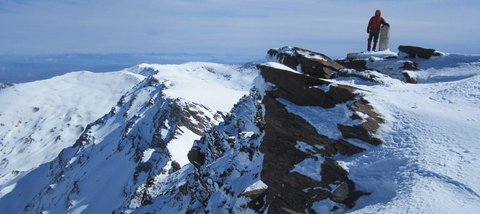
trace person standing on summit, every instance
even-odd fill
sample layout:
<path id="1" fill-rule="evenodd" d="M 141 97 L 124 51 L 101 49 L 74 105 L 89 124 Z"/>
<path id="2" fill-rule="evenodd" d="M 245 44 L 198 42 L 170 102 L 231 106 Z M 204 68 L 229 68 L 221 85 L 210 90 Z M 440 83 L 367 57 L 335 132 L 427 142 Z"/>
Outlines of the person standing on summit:
<path id="1" fill-rule="evenodd" d="M 390 26 L 381 15 L 381 12 L 378 8 L 375 12 L 375 15 L 372 17 L 371 18 L 368 24 L 367 31 L 368 35 L 369 33 L 368 42 L 368 46 L 367 50 L 370 51 L 371 51 L 371 46 L 372 38 L 374 41 L 373 48 L 372 50 L 375 51 L 376 49 L 380 31 L 380 28 L 382 24 L 388 26 Z"/>

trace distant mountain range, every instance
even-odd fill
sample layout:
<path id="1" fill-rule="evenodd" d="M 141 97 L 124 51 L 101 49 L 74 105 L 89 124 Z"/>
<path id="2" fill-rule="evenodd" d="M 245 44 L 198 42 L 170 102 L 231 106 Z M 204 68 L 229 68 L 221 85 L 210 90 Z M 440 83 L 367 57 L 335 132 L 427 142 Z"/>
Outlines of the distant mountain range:
<path id="1" fill-rule="evenodd" d="M 0 83 L 20 83 L 51 78 L 60 75 L 73 71 L 81 71 L 104 72 L 116 71 L 142 63 L 177 64 L 192 62 L 211 62 L 231 64 L 242 63 L 255 60 L 262 57 L 243 56 L 237 54 L 233 55 L 193 54 L 186 53 L 168 54 L 151 53 L 145 54 L 136 54 L 120 53 L 118 54 L 54 54 L 32 55 L 0 55 Z"/>

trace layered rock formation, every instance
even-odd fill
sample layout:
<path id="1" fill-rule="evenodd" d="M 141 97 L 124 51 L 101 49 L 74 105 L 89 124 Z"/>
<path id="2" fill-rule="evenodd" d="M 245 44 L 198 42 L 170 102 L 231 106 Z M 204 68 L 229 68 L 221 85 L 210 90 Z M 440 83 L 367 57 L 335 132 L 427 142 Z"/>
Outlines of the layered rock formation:
<path id="1" fill-rule="evenodd" d="M 352 208 L 359 197 L 368 193 L 356 189 L 354 181 L 348 178 L 348 172 L 336 162 L 335 157 L 339 155 L 349 156 L 363 152 L 364 149 L 348 142 L 352 139 L 359 139 L 374 145 L 379 145 L 382 141 L 372 136 L 383 120 L 361 96 L 356 93 L 357 89 L 349 86 L 332 84 L 328 81 L 316 78 L 309 75 L 276 68 L 266 65 L 259 65 L 261 74 L 265 81 L 274 85 L 266 94 L 263 100 L 266 109 L 265 118 L 266 125 L 264 138 L 259 149 L 264 155 L 263 167 L 261 179 L 269 187 L 266 191 L 269 212 L 275 213 L 292 212 L 303 212 L 310 209 L 314 202 L 327 199 Z M 305 119 L 294 112 L 290 112 L 285 103 L 301 107 L 324 109 L 325 112 L 344 105 L 343 114 L 349 116 L 345 118 L 356 125 L 335 124 L 342 135 L 337 137 L 328 136 L 329 130 L 323 130 Z M 316 161 L 318 169 L 320 180 L 316 180 L 309 176 L 293 171 L 296 165 L 308 159 L 323 159 L 323 161 Z M 326 58 L 313 65 L 313 67 L 322 67 L 326 64 L 337 64 Z M 312 57 L 324 57 L 302 49 L 302 56 L 296 56 L 301 59 L 306 58 L 303 54 Z M 303 150 L 299 148 L 299 144 L 312 149 Z M 330 122 L 329 118 L 318 118 L 326 123 Z M 334 71 L 330 76 L 336 76 Z M 332 210 L 340 207 L 333 206 Z M 292 47 L 292 51 L 299 50 Z"/>
<path id="2" fill-rule="evenodd" d="M 434 49 L 418 47 L 419 46 L 412 46 L 400 45 L 398 48 L 399 51 L 406 54 L 409 58 L 416 58 L 416 57 L 425 59 L 429 59 L 433 56 L 442 56 L 443 54 L 439 52 Z"/>
<path id="3" fill-rule="evenodd" d="M 338 64 L 322 55 L 304 49 L 286 48 L 268 51 L 279 58 L 275 61 L 283 61 L 287 64 L 270 63 L 258 65 L 260 76 L 250 94 L 238 103 L 226 118 L 225 122 L 206 132 L 202 139 L 196 142 L 188 155 L 193 167 L 185 168 L 173 175 L 182 181 L 180 186 L 173 180 L 158 180 L 141 192 L 149 192 L 153 205 L 134 208 L 138 211 L 151 210 L 158 212 L 167 212 L 166 207 L 176 207 L 175 212 L 199 213 L 204 212 L 244 212 L 249 209 L 259 213 L 292 213 L 315 212 L 315 204 L 326 202 L 329 210 L 346 210 L 353 207 L 358 198 L 371 193 L 360 190 L 349 176 L 348 171 L 338 163 L 337 158 L 363 153 L 368 148 L 360 144 L 379 145 L 382 141 L 374 136 L 383 120 L 359 93 L 359 89 L 350 86 L 334 84 L 327 80 L 313 77 L 317 75 L 337 76 L 337 71 L 330 69 L 329 65 L 334 65 L 341 69 Z M 307 67 L 324 68 L 308 74 L 290 69 L 294 67 Z M 322 60 L 308 62 L 308 67 L 301 63 L 309 57 Z M 295 58 L 288 54 L 296 51 Z"/>
<path id="4" fill-rule="evenodd" d="M 278 49 L 270 49 L 267 54 L 273 59 L 295 70 L 300 71 L 308 75 L 319 78 L 335 78 L 338 71 L 344 67 L 331 59 L 327 56 L 323 54 L 300 48 L 296 47 L 285 47 Z"/>

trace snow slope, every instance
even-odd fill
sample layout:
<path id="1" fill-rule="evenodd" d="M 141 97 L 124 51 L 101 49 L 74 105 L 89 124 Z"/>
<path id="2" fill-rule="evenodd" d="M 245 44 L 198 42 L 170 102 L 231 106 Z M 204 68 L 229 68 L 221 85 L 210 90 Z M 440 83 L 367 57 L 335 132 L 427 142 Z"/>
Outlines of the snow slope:
<path id="1" fill-rule="evenodd" d="M 187 164 L 186 155 L 194 140 L 199 139 L 202 132 L 223 120 L 219 111 L 231 108 L 235 102 L 249 90 L 251 81 L 256 74 L 256 70 L 250 67 L 231 66 L 208 63 L 192 63 L 174 66 L 164 65 L 142 65 L 119 72 L 124 76 L 118 79 L 108 76 L 102 77 L 96 74 L 96 79 L 82 79 L 82 75 L 92 73 L 69 74 L 49 80 L 41 81 L 30 87 L 31 83 L 21 84 L 2 90 L 8 92 L 25 86 L 25 94 L 32 93 L 36 87 L 43 89 L 38 91 L 41 94 L 51 90 L 63 92 L 57 100 L 62 102 L 66 109 L 79 107 L 98 110 L 101 106 L 98 102 L 103 99 L 94 89 L 98 87 L 113 87 L 119 85 L 129 90 L 119 91 L 102 114 L 95 114 L 74 110 L 70 113 L 85 114 L 90 121 L 70 134 L 71 138 L 62 137 L 66 145 L 55 145 L 51 139 L 39 146 L 57 146 L 55 151 L 47 153 L 40 149 L 39 156 L 51 158 L 42 160 L 31 159 L 25 162 L 32 165 L 21 176 L 15 171 L 5 178 L 1 190 L 0 209 L 10 213 L 50 211 L 54 213 L 108 212 L 129 204 L 137 187 L 145 183 L 151 176 L 164 173 L 172 167 L 170 161 L 176 160 L 182 165 Z M 32 120 L 43 120 L 39 112 L 48 105 L 51 96 L 41 96 L 38 108 L 27 106 L 25 112 L 29 109 Z M 8 149 L 16 145 L 27 127 L 13 134 L 9 131 L 6 135 L 12 138 L 11 143 L 1 148 Z M 42 131 L 47 125 L 58 127 L 63 125 L 72 126 L 58 116 L 61 120 L 38 125 Z M 92 100 L 87 102 L 78 98 L 78 94 L 93 96 Z M 73 88 L 81 92 L 65 93 L 64 88 Z M 60 87 L 52 89 L 44 86 L 45 82 Z M 66 112 L 61 108 L 54 108 L 62 117 Z M 132 78 L 136 81 L 131 84 L 123 83 L 119 80 L 127 81 Z M 178 87 L 187 84 L 198 87 L 183 88 Z M 18 158 L 12 157 L 12 162 L 21 163 Z M 25 96 L 25 103 L 35 95 Z M 12 170 L 18 170 L 17 165 L 11 165 Z M 63 78 L 68 83 L 62 84 Z M 50 136 L 43 133 L 39 136 Z M 78 86 L 70 82 L 78 82 Z M 80 119 L 86 116 L 78 115 Z"/>
<path id="2" fill-rule="evenodd" d="M 45 80 L 11 86 L 0 91 L 0 179 L 1 197 L 15 186 L 4 187 L 4 183 L 20 174 L 28 171 L 54 159 L 64 147 L 71 146 L 80 135 L 88 123 L 92 122 L 109 111 L 124 93 L 144 78 L 143 76 L 127 72 L 93 73 L 85 71 L 81 72 L 75 72 Z"/>
<path id="3" fill-rule="evenodd" d="M 382 146 L 354 159 L 345 159 L 343 164 L 347 166 L 353 179 L 358 180 L 364 189 L 372 193 L 371 195 L 360 199 L 359 204 L 352 213 L 478 213 L 480 206 L 480 163 L 478 156 L 480 152 L 480 107 L 480 57 L 473 56 L 448 55 L 430 60 L 414 59 L 420 68 L 418 75 L 420 84 L 409 84 L 385 77 L 384 83 L 371 86 L 353 84 L 366 90 L 365 96 L 381 114 L 386 117 L 387 122 L 382 128 L 381 135 L 385 142 Z M 370 64 L 374 67 L 383 68 L 397 64 L 395 60 L 381 60 Z"/>
<path id="4" fill-rule="evenodd" d="M 172 97 L 179 97 L 184 99 L 189 102 L 195 102 L 209 107 L 217 111 L 228 112 L 239 99 L 241 97 L 247 93 L 251 86 L 252 81 L 257 71 L 253 67 L 246 65 L 242 66 L 234 65 L 224 65 L 215 63 L 193 62 L 184 64 L 176 65 L 142 64 L 129 70 L 134 72 L 136 71 L 145 74 L 153 74 L 161 82 L 166 85 L 165 95 Z M 232 70 L 237 70 L 240 72 L 232 72 Z"/>

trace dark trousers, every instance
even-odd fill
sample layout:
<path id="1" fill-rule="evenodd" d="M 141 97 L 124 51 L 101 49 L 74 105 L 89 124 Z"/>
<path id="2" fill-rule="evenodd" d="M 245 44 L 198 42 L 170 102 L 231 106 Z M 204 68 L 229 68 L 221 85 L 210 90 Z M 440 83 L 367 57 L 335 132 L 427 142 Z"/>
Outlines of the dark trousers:
<path id="1" fill-rule="evenodd" d="M 374 40 L 373 49 L 374 51 L 376 48 L 379 36 L 379 32 L 374 33 L 372 32 L 369 33 L 368 41 L 368 45 L 367 50 L 370 51 L 371 43 L 372 39 Z"/>
<path id="2" fill-rule="evenodd" d="M 371 41 L 373 37 L 375 44 L 378 40 L 379 36 L 379 32 L 375 33 L 371 33 L 373 32 L 369 33 L 368 41 Z"/>

